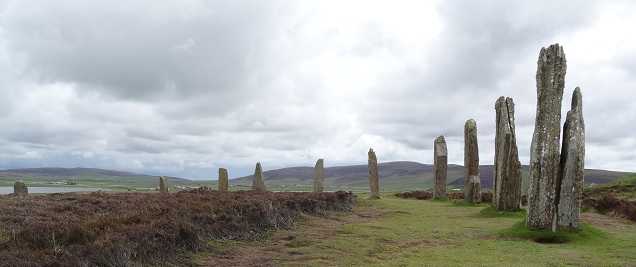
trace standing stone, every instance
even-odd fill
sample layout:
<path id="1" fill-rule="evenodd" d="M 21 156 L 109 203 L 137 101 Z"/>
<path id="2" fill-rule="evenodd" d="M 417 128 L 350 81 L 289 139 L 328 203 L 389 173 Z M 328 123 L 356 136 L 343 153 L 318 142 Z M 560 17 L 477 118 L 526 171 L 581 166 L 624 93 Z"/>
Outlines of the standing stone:
<path id="1" fill-rule="evenodd" d="M 368 175 L 370 189 L 370 193 L 369 198 L 376 199 L 380 199 L 379 188 L 379 175 L 377 158 L 375 153 L 371 147 L 368 152 L 368 169 L 369 177 Z"/>
<path id="2" fill-rule="evenodd" d="M 264 192 L 266 189 L 263 176 L 262 169 L 260 162 L 259 161 L 256 165 L 254 174 L 253 178 L 253 182 L 252 189 L 258 191 Z"/>
<path id="3" fill-rule="evenodd" d="M 518 156 L 518 149 L 516 143 L 514 107 L 513 99 L 501 96 L 495 104 L 496 116 L 495 156 L 494 162 L 493 197 L 493 206 L 499 211 L 514 211 L 520 209 L 521 195 L 521 165 Z"/>
<path id="4" fill-rule="evenodd" d="M 323 159 L 318 159 L 315 165 L 314 172 L 314 180 L 313 191 L 316 192 L 323 192 L 324 190 L 324 161 Z"/>
<path id="5" fill-rule="evenodd" d="M 477 127 L 474 119 L 470 119 L 465 122 L 464 137 L 465 142 L 464 153 L 464 164 L 466 172 L 464 187 L 464 201 L 471 203 L 481 203 L 481 189 L 479 173 L 479 159 L 477 135 Z"/>
<path id="6" fill-rule="evenodd" d="M 24 197 L 28 195 L 28 189 L 24 182 L 18 181 L 17 180 L 14 184 L 14 195 L 20 197 Z"/>
<path id="7" fill-rule="evenodd" d="M 561 178 L 559 199 L 557 211 L 558 216 L 557 227 L 561 228 L 572 229 L 578 228 L 579 224 L 579 218 L 582 201 L 582 193 L 584 181 L 585 138 L 585 128 L 582 111 L 582 96 L 578 86 L 573 93 L 571 109 L 567 114 L 566 120 L 563 129 L 563 140 L 561 154 Z"/>
<path id="8" fill-rule="evenodd" d="M 537 104 L 535 126 L 531 147 L 529 174 L 530 182 L 529 188 L 527 226 L 532 229 L 551 229 L 556 215 L 557 185 L 560 175 L 560 134 L 561 106 L 566 70 L 566 61 L 563 49 L 560 45 L 554 44 L 547 48 L 542 48 L 538 59 L 536 76 L 537 90 Z"/>
<path id="9" fill-rule="evenodd" d="M 159 189 L 160 193 L 167 193 L 168 191 L 167 179 L 163 176 L 159 177 Z"/>
<path id="10" fill-rule="evenodd" d="M 438 136 L 434 142 L 434 165 L 435 183 L 434 198 L 438 199 L 447 197 L 446 191 L 447 169 L 447 148 L 444 136 Z"/>
<path id="11" fill-rule="evenodd" d="M 227 192 L 229 189 L 229 177 L 227 169 L 223 168 L 219 168 L 218 181 L 218 191 L 223 192 Z"/>

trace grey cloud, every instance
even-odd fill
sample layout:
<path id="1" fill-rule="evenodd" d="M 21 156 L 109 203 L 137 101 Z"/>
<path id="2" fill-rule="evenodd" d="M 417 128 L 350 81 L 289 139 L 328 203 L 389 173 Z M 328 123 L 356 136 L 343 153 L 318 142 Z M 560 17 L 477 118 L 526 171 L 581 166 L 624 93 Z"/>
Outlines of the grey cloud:
<path id="1" fill-rule="evenodd" d="M 83 90 L 96 90 L 119 98 L 152 101 L 167 97 L 177 99 L 187 98 L 213 92 L 218 104 L 232 100 L 238 101 L 247 81 L 256 77 L 263 63 L 268 61 L 268 38 L 275 34 L 273 26 L 284 7 L 274 2 L 246 1 L 221 2 L 193 1 L 189 2 L 167 1 L 160 4 L 150 1 L 131 1 L 122 6 L 110 1 L 59 1 L 55 2 L 41 1 L 36 4 L 32 2 L 14 1 L 4 7 L 3 27 L 9 48 L 28 62 L 28 67 L 25 72 L 37 78 L 42 82 L 68 82 L 77 84 Z"/>
<path id="2" fill-rule="evenodd" d="M 7 1 L 0 4 L 0 91 L 6 97 L 0 100 L 0 146 L 0 167 L 73 166 L 99 167 L 198 178 L 215 177 L 215 167 L 228 166 L 232 177 L 249 174 L 255 161 L 263 161 L 265 169 L 297 165 L 311 165 L 314 157 L 326 157 L 329 164 L 364 163 L 367 147 L 374 146 L 381 160 L 431 160 L 430 151 L 435 135 L 447 135 L 451 163 L 462 163 L 463 125 L 467 118 L 477 119 L 483 163 L 490 163 L 494 136 L 494 102 L 501 94 L 515 98 L 520 160 L 526 161 L 534 120 L 536 58 L 540 47 L 564 40 L 577 40 L 574 34 L 595 24 L 604 2 L 539 1 L 516 3 L 505 1 L 439 1 L 435 6 L 441 33 L 423 44 L 402 27 L 414 30 L 435 25 L 391 24 L 396 18 L 367 14 L 365 9 L 349 10 L 361 16 L 339 18 L 331 13 L 345 7 L 325 2 L 257 1 L 161 1 L 136 0 L 127 2 L 66 0 L 62 1 Z M 588 142 L 591 147 L 590 166 L 629 169 L 636 142 L 627 126 L 636 124 L 636 110 L 624 94 L 634 91 L 634 61 L 629 50 L 599 64 L 603 66 L 585 65 L 585 54 L 572 48 L 582 44 L 565 42 L 565 50 L 573 64 L 568 72 L 564 107 L 569 105 L 569 93 L 577 84 L 583 87 Z M 606 106 L 622 111 L 620 117 L 613 117 Z"/>

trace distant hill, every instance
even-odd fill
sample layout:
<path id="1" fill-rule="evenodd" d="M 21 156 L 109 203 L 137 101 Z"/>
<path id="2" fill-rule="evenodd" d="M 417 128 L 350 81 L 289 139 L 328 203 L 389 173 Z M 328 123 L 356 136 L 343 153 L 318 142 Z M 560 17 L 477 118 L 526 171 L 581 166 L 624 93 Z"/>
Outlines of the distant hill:
<path id="1" fill-rule="evenodd" d="M 144 187 L 148 188 L 156 186 L 159 177 L 149 175 L 120 171 L 92 168 L 61 168 L 51 167 L 49 168 L 36 168 L 14 169 L 0 170 L 0 185 L 11 185 L 16 180 L 22 180 L 31 185 L 38 185 L 42 186 L 55 185 L 74 185 L 104 187 L 120 187 L 124 188 L 131 187 Z M 168 177 L 169 183 L 173 185 L 186 185 L 194 183 L 187 179 L 175 177 Z"/>
<path id="2" fill-rule="evenodd" d="M 0 186 L 10 186 L 17 180 L 23 180 L 30 186 L 78 186 L 107 188 L 119 190 L 154 190 L 158 183 L 157 176 L 120 171 L 92 168 L 29 168 L 25 169 L 16 169 L 0 170 Z M 433 169 L 432 165 L 408 161 L 382 162 L 379 166 L 382 191 L 399 191 L 424 190 L 433 187 Z M 325 183 L 328 190 L 343 190 L 364 191 L 368 190 L 368 172 L 367 165 L 325 167 L 326 178 Z M 292 167 L 286 168 L 264 171 L 266 185 L 270 185 L 272 190 L 291 191 L 308 190 L 312 184 L 313 176 L 313 167 Z M 585 183 L 606 184 L 630 173 L 588 169 L 586 173 Z M 448 164 L 448 182 L 450 187 L 459 188 L 463 187 L 464 167 L 460 165 Z M 175 177 L 168 177 L 169 186 L 191 187 L 206 186 L 216 187 L 216 181 L 196 181 Z M 482 187 L 491 189 L 492 185 L 493 165 L 481 165 L 480 172 Z M 230 184 L 237 189 L 249 189 L 253 176 L 246 176 L 230 180 Z M 527 177 L 528 166 L 523 166 L 522 170 L 523 176 Z"/>
<path id="3" fill-rule="evenodd" d="M 34 168 L 14 169 L 0 170 L 0 177 L 5 177 L 9 176 L 16 177 L 29 177 L 52 178 L 86 177 L 111 177 L 150 178 L 155 179 L 157 176 L 148 175 L 122 171 L 110 170 L 94 168 L 68 168 L 47 167 L 43 168 Z M 171 179 L 178 180 L 182 180 L 186 181 L 187 179 L 175 177 L 170 177 Z"/>
<path id="4" fill-rule="evenodd" d="M 387 191 L 419 190 L 431 187 L 433 183 L 433 165 L 407 161 L 390 162 L 380 163 L 379 168 L 382 190 Z M 354 165 L 350 166 L 325 167 L 325 183 L 330 189 L 364 187 L 368 186 L 368 172 L 367 165 Z M 266 184 L 275 185 L 311 185 L 313 177 L 313 167 L 292 167 L 265 171 L 264 175 Z M 590 169 L 586 169 L 585 183 L 603 184 L 611 182 L 630 173 Z M 460 165 L 448 164 L 448 180 L 450 186 L 459 188 L 463 186 L 464 172 L 464 167 Z M 492 188 L 493 165 L 480 165 L 480 174 L 483 188 Z M 239 177 L 241 178 L 232 179 L 231 184 L 251 185 L 252 176 Z M 528 166 L 522 166 L 522 176 L 527 177 Z"/>

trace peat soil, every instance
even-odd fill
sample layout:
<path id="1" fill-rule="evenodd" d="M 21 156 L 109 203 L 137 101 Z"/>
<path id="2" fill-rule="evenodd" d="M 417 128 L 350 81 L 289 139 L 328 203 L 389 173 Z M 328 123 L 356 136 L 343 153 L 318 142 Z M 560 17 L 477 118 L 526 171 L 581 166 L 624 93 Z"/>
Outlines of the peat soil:
<path id="1" fill-rule="evenodd" d="M 288 229 L 302 216 L 325 216 L 331 212 L 350 212 L 355 202 L 355 196 L 349 192 L 320 193 L 266 192 L 243 191 L 237 192 L 220 192 L 203 188 L 195 190 L 172 193 L 107 193 L 99 192 L 86 194 L 70 193 L 22 197 L 0 196 L 0 266 L 87 266 L 192 265 L 193 254 L 210 250 L 210 240 L 249 240 L 258 239 L 277 229 Z"/>

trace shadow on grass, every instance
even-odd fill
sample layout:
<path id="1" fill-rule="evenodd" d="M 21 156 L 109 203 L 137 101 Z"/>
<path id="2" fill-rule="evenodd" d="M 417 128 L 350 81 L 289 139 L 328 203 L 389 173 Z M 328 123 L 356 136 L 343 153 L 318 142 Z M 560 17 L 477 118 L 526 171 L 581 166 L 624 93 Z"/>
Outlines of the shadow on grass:
<path id="1" fill-rule="evenodd" d="M 464 200 L 453 200 L 451 204 L 455 207 L 485 207 L 489 204 L 485 203 L 471 203 Z"/>
<path id="2" fill-rule="evenodd" d="M 493 218 L 503 217 L 510 218 L 525 218 L 526 216 L 526 211 L 522 209 L 520 209 L 516 211 L 498 211 L 492 206 L 487 206 L 487 207 L 481 210 L 479 214 L 479 217 Z"/>
<path id="3" fill-rule="evenodd" d="M 438 198 L 434 198 L 430 199 L 431 202 L 448 203 L 450 201 L 448 197 L 436 197 Z"/>
<path id="4" fill-rule="evenodd" d="M 535 230 L 527 228 L 524 220 L 513 225 L 511 228 L 503 230 L 499 233 L 499 237 L 503 238 L 531 240 L 538 243 L 549 244 L 557 244 L 575 242 L 582 242 L 601 239 L 607 236 L 606 234 L 600 230 L 593 227 L 587 224 L 582 224 L 579 230 L 560 230 L 556 232 L 552 232 L 551 230 Z"/>

